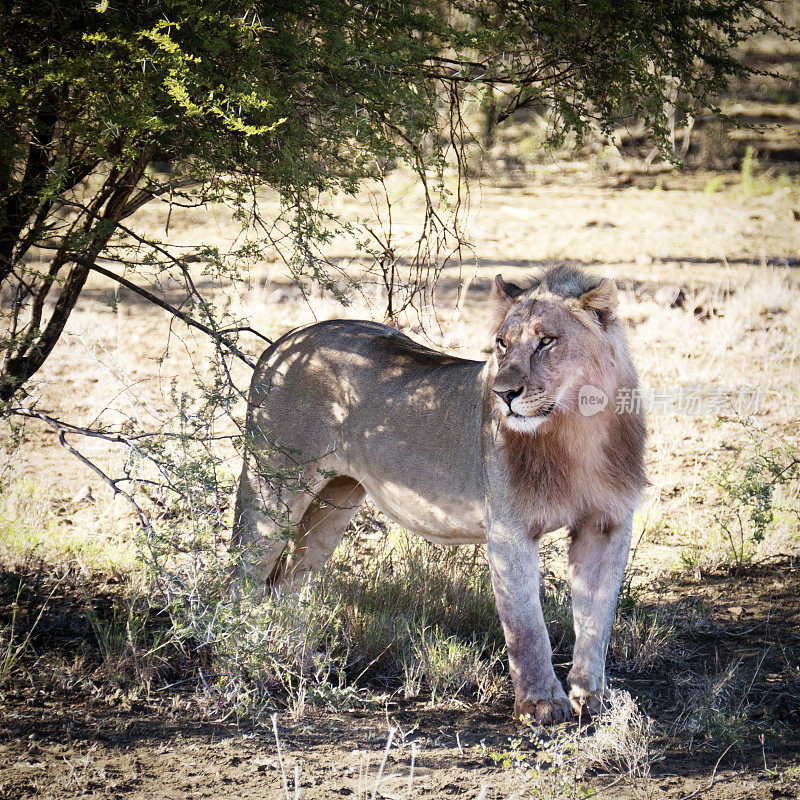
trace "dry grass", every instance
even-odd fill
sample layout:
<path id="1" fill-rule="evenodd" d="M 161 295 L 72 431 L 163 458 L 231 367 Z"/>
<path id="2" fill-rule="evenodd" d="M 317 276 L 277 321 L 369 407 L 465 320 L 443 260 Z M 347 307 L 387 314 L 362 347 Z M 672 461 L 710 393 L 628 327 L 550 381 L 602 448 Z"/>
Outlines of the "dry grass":
<path id="1" fill-rule="evenodd" d="M 64 501 L 57 498 L 54 490 L 25 477 L 0 490 L 0 562 L 6 570 L 26 572 L 41 571 L 44 566 L 58 574 L 70 573 L 88 579 L 92 577 L 123 579 L 137 568 L 136 547 L 131 527 L 119 524 L 108 508 L 98 508 L 91 494 Z"/>
<path id="2" fill-rule="evenodd" d="M 579 749 L 579 758 L 586 767 L 605 769 L 625 776 L 629 785 L 633 787 L 638 797 L 647 800 L 652 797 L 655 789 L 651 773 L 653 764 L 660 755 L 654 745 L 655 733 L 655 722 L 640 710 L 636 702 L 628 692 L 614 689 L 610 695 L 605 713 L 595 724 L 592 735 L 582 740 Z"/>

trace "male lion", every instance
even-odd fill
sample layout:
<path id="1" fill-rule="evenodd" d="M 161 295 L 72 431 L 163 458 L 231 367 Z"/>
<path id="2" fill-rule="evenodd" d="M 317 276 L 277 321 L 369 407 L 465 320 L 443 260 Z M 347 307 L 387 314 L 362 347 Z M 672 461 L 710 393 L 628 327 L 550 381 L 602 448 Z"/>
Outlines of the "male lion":
<path id="1" fill-rule="evenodd" d="M 605 693 L 604 665 L 618 594 L 629 551 L 633 511 L 646 481 L 643 468 L 645 428 L 641 413 L 618 413 L 616 398 L 636 390 L 637 378 L 616 313 L 615 284 L 562 266 L 548 271 L 527 291 L 497 277 L 492 291 L 496 317 L 493 355 L 484 363 L 453 357 L 425 348 L 390 327 L 365 321 L 328 320 L 289 332 L 263 353 L 252 381 L 247 422 L 248 446 L 236 503 L 233 545 L 241 549 L 240 577 L 261 586 L 299 586 L 328 560 L 366 494 L 391 518 L 433 543 L 452 545 L 486 542 L 492 583 L 506 641 L 515 695 L 515 715 L 546 724 L 570 718 L 573 710 L 598 711 Z M 564 526 L 570 530 L 569 572 L 576 638 L 568 697 L 555 674 L 540 599 L 538 556 L 541 535 Z M 291 564 L 281 559 L 289 537 L 295 541 Z"/>

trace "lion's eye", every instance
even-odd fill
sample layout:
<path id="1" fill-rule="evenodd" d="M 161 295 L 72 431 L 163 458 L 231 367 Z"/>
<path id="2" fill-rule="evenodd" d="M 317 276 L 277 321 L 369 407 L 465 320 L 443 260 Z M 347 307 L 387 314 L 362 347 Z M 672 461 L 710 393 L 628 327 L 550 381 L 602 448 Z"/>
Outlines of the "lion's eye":
<path id="1" fill-rule="evenodd" d="M 549 346 L 555 342 L 555 337 L 546 337 L 541 338 L 539 343 L 540 347 L 544 348 Z"/>
<path id="2" fill-rule="evenodd" d="M 507 350 L 507 343 L 502 337 L 498 337 L 495 343 L 499 351 L 504 352 Z"/>

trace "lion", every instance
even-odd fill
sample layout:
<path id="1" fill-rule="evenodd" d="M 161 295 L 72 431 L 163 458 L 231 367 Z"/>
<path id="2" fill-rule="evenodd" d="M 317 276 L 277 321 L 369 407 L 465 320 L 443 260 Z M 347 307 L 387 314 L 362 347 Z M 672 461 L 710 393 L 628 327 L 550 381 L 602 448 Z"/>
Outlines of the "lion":
<path id="1" fill-rule="evenodd" d="M 292 330 L 262 354 L 252 380 L 246 426 L 247 447 L 237 495 L 232 545 L 240 551 L 238 578 L 251 587 L 297 590 L 327 562 L 366 495 L 393 521 L 439 546 L 485 543 L 494 595 L 505 638 L 515 698 L 514 716 L 544 724 L 559 723 L 577 713 L 601 711 L 605 692 L 605 657 L 630 546 L 633 512 L 647 483 L 643 466 L 646 423 L 635 405 L 616 401 L 636 394 L 638 380 L 618 317 L 616 285 L 564 266 L 545 271 L 527 290 L 497 277 L 493 285 L 493 349 L 485 363 L 464 359 L 427 349 L 391 327 L 366 321 L 331 320 Z M 560 528 L 569 530 L 568 570 L 574 619 L 575 641 L 568 695 L 555 673 L 540 598 L 539 545 L 544 534 Z M 283 555 L 289 540 L 294 541 L 290 563 Z"/>

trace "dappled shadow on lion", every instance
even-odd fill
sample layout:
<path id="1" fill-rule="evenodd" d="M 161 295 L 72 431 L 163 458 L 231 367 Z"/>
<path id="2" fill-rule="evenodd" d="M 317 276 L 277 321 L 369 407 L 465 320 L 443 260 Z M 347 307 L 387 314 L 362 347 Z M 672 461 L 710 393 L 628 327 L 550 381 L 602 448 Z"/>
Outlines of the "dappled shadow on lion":
<path id="1" fill-rule="evenodd" d="M 618 399 L 636 395 L 637 378 L 617 315 L 616 285 L 564 266 L 546 271 L 527 290 L 496 277 L 492 300 L 494 349 L 487 362 L 465 360 L 426 349 L 394 329 L 373 322 L 333 320 L 290 331 L 263 353 L 255 372 L 249 398 L 245 459 L 236 504 L 232 545 L 239 550 L 239 580 L 251 590 L 299 587 L 327 562 L 366 494 L 392 519 L 431 542 L 450 545 L 485 542 L 496 604 L 506 639 L 517 716 L 548 725 L 569 718 L 573 711 L 597 712 L 605 694 L 605 656 L 630 543 L 633 511 L 647 482 L 642 468 L 646 425 L 639 409 Z M 568 695 L 553 671 L 551 649 L 540 603 L 538 554 L 541 535 L 562 527 L 570 529 L 569 574 L 576 636 Z M 284 556 L 289 540 L 293 540 L 291 559 Z"/>

